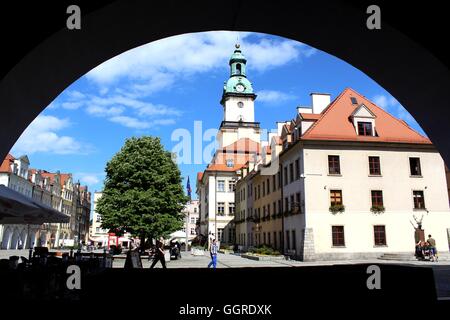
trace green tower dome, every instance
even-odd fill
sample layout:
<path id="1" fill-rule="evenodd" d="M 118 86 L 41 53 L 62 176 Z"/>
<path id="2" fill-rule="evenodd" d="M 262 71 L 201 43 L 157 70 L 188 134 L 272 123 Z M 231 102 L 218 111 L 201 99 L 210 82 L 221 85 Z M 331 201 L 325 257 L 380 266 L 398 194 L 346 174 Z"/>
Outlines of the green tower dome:
<path id="1" fill-rule="evenodd" d="M 231 56 L 229 61 L 230 69 L 230 77 L 224 84 L 223 92 L 223 96 L 228 94 L 237 95 L 254 95 L 253 88 L 251 82 L 247 79 L 246 74 L 246 64 L 247 60 L 240 50 L 240 45 L 236 43 L 234 52 Z"/>

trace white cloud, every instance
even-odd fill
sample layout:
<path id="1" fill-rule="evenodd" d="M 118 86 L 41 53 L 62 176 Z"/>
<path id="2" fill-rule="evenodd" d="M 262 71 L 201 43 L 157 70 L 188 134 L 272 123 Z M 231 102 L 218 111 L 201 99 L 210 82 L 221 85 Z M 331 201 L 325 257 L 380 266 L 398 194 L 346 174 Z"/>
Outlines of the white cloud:
<path id="1" fill-rule="evenodd" d="M 89 147 L 81 143 L 72 137 L 59 135 L 56 132 L 68 127 L 70 123 L 68 119 L 61 119 L 53 116 L 39 115 L 29 126 L 20 137 L 12 149 L 13 152 L 19 154 L 31 154 L 39 152 L 46 152 L 56 154 L 65 154 L 84 153 L 88 152 Z"/>
<path id="2" fill-rule="evenodd" d="M 87 78 L 100 85 L 111 84 L 122 78 L 131 79 L 141 82 L 134 85 L 136 90 L 145 90 L 154 91 L 169 87 L 174 82 L 174 78 L 183 75 L 209 71 L 215 68 L 227 68 L 227 62 L 235 47 L 237 32 L 217 31 L 215 32 L 193 33 L 171 37 L 153 42 L 128 51 L 109 60 L 96 67 L 87 74 Z M 262 71 L 283 65 L 302 57 L 310 57 L 317 50 L 295 41 L 279 38 L 253 37 L 257 39 L 250 40 L 250 33 L 239 33 L 242 51 L 247 58 L 250 70 Z"/>
<path id="3" fill-rule="evenodd" d="M 136 129 L 146 129 L 150 127 L 152 125 L 148 122 L 139 120 L 139 119 L 131 117 L 125 116 L 116 116 L 109 119 L 109 120 L 115 123 L 117 123 L 129 128 Z"/>
<path id="4" fill-rule="evenodd" d="M 296 96 L 291 94 L 285 93 L 280 91 L 272 90 L 262 90 L 257 92 L 257 96 L 258 96 L 257 100 L 264 103 L 271 104 L 278 104 L 287 101 L 291 100 L 296 99 Z"/>
<path id="5" fill-rule="evenodd" d="M 67 95 L 70 100 L 78 100 L 83 99 L 85 98 L 85 94 L 84 94 L 79 91 L 75 90 L 72 90 L 67 92 Z"/>
<path id="6" fill-rule="evenodd" d="M 152 125 L 158 126 L 159 125 L 172 125 L 176 123 L 175 119 L 159 119 L 152 121 Z"/>
<path id="7" fill-rule="evenodd" d="M 101 179 L 99 176 L 99 174 L 85 173 L 77 173 L 73 175 L 75 178 L 80 180 L 81 183 L 88 185 L 98 184 L 101 180 Z"/>
<path id="8" fill-rule="evenodd" d="M 124 112 L 124 108 L 119 106 L 108 107 L 96 105 L 90 105 L 86 107 L 86 112 L 91 115 L 105 117 L 112 116 L 116 116 L 121 114 Z"/>
<path id="9" fill-rule="evenodd" d="M 80 108 L 83 104 L 82 102 L 65 102 L 61 104 L 61 105 L 63 109 L 71 110 L 75 110 Z"/>
<path id="10" fill-rule="evenodd" d="M 393 97 L 385 95 L 376 95 L 372 100 L 375 104 L 386 110 L 390 107 L 394 106 L 399 104 L 399 102 Z"/>

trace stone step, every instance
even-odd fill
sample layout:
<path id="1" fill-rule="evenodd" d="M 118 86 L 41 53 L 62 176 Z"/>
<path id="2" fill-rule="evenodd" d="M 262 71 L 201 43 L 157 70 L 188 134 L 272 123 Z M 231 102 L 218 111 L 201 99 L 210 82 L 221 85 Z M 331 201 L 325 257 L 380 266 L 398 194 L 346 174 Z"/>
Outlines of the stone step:
<path id="1" fill-rule="evenodd" d="M 409 261 L 415 261 L 416 259 L 416 258 L 413 253 L 386 253 L 381 256 L 377 259 L 386 260 L 390 260 Z"/>

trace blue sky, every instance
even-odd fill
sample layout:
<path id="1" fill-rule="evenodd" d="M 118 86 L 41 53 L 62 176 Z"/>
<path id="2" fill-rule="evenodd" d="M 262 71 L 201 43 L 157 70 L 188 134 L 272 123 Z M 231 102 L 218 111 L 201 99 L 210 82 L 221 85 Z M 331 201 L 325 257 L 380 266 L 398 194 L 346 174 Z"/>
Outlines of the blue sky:
<path id="1" fill-rule="evenodd" d="M 88 185 L 91 191 L 102 189 L 106 162 L 120 149 L 127 137 L 149 135 L 160 136 L 166 148 L 171 151 L 179 142 L 172 139 L 172 133 L 177 129 L 184 129 L 193 134 L 195 121 L 200 121 L 204 133 L 207 129 L 218 128 L 223 116 L 220 101 L 224 81 L 229 77 L 228 60 L 234 49 L 234 45 L 238 36 L 243 53 L 247 58 L 247 75 L 258 97 L 255 102 L 255 118 L 265 130 L 275 128 L 275 122 L 289 120 L 295 116 L 296 106 L 310 106 L 310 92 L 330 93 L 333 100 L 345 87 L 351 87 L 408 124 L 423 134 L 422 130 L 408 112 L 385 90 L 367 76 L 347 63 L 330 55 L 301 43 L 278 37 L 264 34 L 222 31 L 181 35 L 154 42 L 128 51 L 101 64 L 76 81 L 58 96 L 35 120 L 22 135 L 11 151 L 14 156 L 28 155 L 33 168 L 73 173 L 76 180 Z M 197 171 L 203 171 L 207 162 L 195 164 L 180 164 L 183 177 L 190 176 L 192 189 L 195 190 L 195 179 Z M 210 142 L 204 141 L 203 147 Z"/>

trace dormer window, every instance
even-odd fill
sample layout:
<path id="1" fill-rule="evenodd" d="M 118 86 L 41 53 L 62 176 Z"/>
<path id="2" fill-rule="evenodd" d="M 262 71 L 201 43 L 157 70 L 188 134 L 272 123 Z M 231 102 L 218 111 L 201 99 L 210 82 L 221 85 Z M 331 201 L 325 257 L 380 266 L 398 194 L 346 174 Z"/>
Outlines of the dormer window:
<path id="1" fill-rule="evenodd" d="M 367 136 L 373 136 L 372 122 L 357 122 L 358 128 L 358 135 Z"/>
<path id="2" fill-rule="evenodd" d="M 234 162 L 233 159 L 227 159 L 226 162 L 226 166 L 228 167 L 232 167 L 234 166 Z"/>

